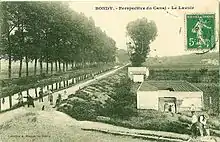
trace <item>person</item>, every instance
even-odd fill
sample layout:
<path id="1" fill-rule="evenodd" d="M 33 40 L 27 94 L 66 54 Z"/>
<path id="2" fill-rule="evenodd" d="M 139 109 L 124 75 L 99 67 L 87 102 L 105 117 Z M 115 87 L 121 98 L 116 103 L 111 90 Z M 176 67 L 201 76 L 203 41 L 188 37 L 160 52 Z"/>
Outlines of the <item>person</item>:
<path id="1" fill-rule="evenodd" d="M 21 92 L 19 92 L 17 100 L 18 100 L 18 105 L 21 106 L 23 105 L 23 96 Z"/>
<path id="2" fill-rule="evenodd" d="M 171 112 L 172 110 L 172 105 L 169 105 L 168 111 Z"/>
<path id="3" fill-rule="evenodd" d="M 43 102 L 43 89 L 41 88 L 39 92 L 39 102 Z"/>
<path id="4" fill-rule="evenodd" d="M 23 97 L 26 98 L 27 98 L 27 102 L 28 108 L 31 104 L 34 108 L 35 107 L 34 102 L 34 100 L 28 93 L 27 97 Z"/>
<path id="5" fill-rule="evenodd" d="M 196 108 L 194 104 L 191 104 L 191 109 L 190 107 L 191 112 L 196 110 Z"/>
<path id="6" fill-rule="evenodd" d="M 209 119 L 208 115 L 204 115 L 204 123 L 203 121 L 205 132 L 206 132 L 206 136 L 210 136 L 209 124 L 208 126 L 207 121 Z"/>
<path id="7" fill-rule="evenodd" d="M 191 114 L 192 114 L 191 123 L 192 123 L 191 126 L 191 134 L 193 138 L 196 138 L 197 136 L 197 127 L 198 119 L 195 113 L 195 111 L 192 111 Z"/>
<path id="8" fill-rule="evenodd" d="M 168 104 L 166 102 L 164 105 L 164 112 L 168 112 Z"/>
<path id="9" fill-rule="evenodd" d="M 48 97 L 50 104 L 51 105 L 53 105 L 53 97 L 52 90 L 50 90 Z"/>
<path id="10" fill-rule="evenodd" d="M 61 99 L 61 94 L 58 94 L 58 95 L 55 106 L 52 108 L 58 107 L 56 106 L 60 105 L 62 98 Z"/>
<path id="11" fill-rule="evenodd" d="M 203 136 L 205 135 L 210 136 L 209 128 L 207 124 L 207 117 L 206 119 L 205 115 L 201 115 L 199 118 L 199 125 L 200 135 Z"/>
<path id="12" fill-rule="evenodd" d="M 171 111 L 173 117 L 175 113 L 175 105 L 173 105 L 175 104 L 171 105 Z"/>
<path id="13" fill-rule="evenodd" d="M 197 46 L 198 44 L 201 48 L 201 45 L 206 45 L 207 47 L 207 45 L 204 38 L 204 30 L 203 32 L 204 28 L 209 29 L 211 29 L 211 27 L 209 27 L 205 24 L 207 23 L 203 21 L 202 17 L 200 17 L 198 21 L 192 30 L 193 33 L 196 33 L 198 42 L 197 41 Z"/>
<path id="14" fill-rule="evenodd" d="M 65 97 L 67 95 L 67 91 L 65 89 L 64 94 Z"/>

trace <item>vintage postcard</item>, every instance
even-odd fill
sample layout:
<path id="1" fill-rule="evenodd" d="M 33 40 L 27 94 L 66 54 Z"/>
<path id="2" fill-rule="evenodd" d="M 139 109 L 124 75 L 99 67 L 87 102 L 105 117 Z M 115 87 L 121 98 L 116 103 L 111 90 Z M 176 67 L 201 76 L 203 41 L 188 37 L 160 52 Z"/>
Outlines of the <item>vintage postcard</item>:
<path id="1" fill-rule="evenodd" d="M 219 0 L 147 0 L 145 1 L 0 1 L 0 8 L 0 136 L 0 142 L 147 142 L 220 142 L 220 101 L 219 30 Z"/>

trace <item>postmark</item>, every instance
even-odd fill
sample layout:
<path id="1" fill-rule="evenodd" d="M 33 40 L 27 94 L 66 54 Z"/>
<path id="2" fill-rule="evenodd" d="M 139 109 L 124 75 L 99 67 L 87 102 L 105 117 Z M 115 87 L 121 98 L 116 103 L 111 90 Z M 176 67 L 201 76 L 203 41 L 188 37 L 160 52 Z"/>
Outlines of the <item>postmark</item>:
<path id="1" fill-rule="evenodd" d="M 185 17 L 185 39 L 185 45 L 187 50 L 195 50 L 212 49 L 215 45 L 215 23 L 215 14 L 186 14 Z"/>

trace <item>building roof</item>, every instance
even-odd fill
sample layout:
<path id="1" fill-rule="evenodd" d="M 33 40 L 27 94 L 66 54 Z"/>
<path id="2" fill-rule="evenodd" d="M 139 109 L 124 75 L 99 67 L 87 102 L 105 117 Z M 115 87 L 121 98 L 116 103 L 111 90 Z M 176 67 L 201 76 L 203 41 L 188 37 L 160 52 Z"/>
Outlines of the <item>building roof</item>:
<path id="1" fill-rule="evenodd" d="M 192 84 L 186 81 L 178 80 L 157 80 L 159 81 L 154 80 L 150 80 L 148 81 L 144 81 L 139 88 L 139 91 L 150 91 L 167 90 L 173 91 L 186 92 L 201 92 L 201 90 L 196 87 Z"/>
<path id="2" fill-rule="evenodd" d="M 130 71 L 131 74 L 140 75 L 145 75 L 146 73 L 146 71 Z"/>

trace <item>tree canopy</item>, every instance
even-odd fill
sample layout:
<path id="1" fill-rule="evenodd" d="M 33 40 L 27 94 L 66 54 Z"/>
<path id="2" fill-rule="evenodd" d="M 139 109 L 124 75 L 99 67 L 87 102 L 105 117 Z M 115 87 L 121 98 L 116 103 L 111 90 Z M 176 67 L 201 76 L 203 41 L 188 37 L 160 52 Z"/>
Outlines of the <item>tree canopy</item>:
<path id="1" fill-rule="evenodd" d="M 145 60 L 150 51 L 150 43 L 155 40 L 155 39 L 157 35 L 157 28 L 155 23 L 153 22 L 155 21 L 148 21 L 147 18 L 141 18 L 143 19 L 138 19 L 129 23 L 128 24 L 126 28 L 127 29 L 127 33 L 131 40 L 133 40 L 130 42 L 134 44 L 128 44 L 129 47 L 128 47 L 131 52 L 130 55 L 130 59 L 132 63 L 133 66 L 141 66 L 142 63 L 146 61 Z"/>
<path id="2" fill-rule="evenodd" d="M 69 8 L 65 3 L 59 2 L 2 2 L 1 5 L 1 38 L 0 51 L 1 57 L 9 60 L 9 79 L 11 72 L 11 65 L 12 61 L 21 61 L 25 60 L 27 67 L 29 62 L 34 61 L 39 61 L 49 63 L 53 63 L 78 64 L 76 63 L 82 64 L 98 62 L 115 62 L 116 46 L 115 41 L 104 33 L 100 28 L 95 26 L 94 20 L 90 17 L 86 17 L 83 13 L 78 13 Z M 28 75 L 28 68 L 27 69 L 27 77 Z"/>

